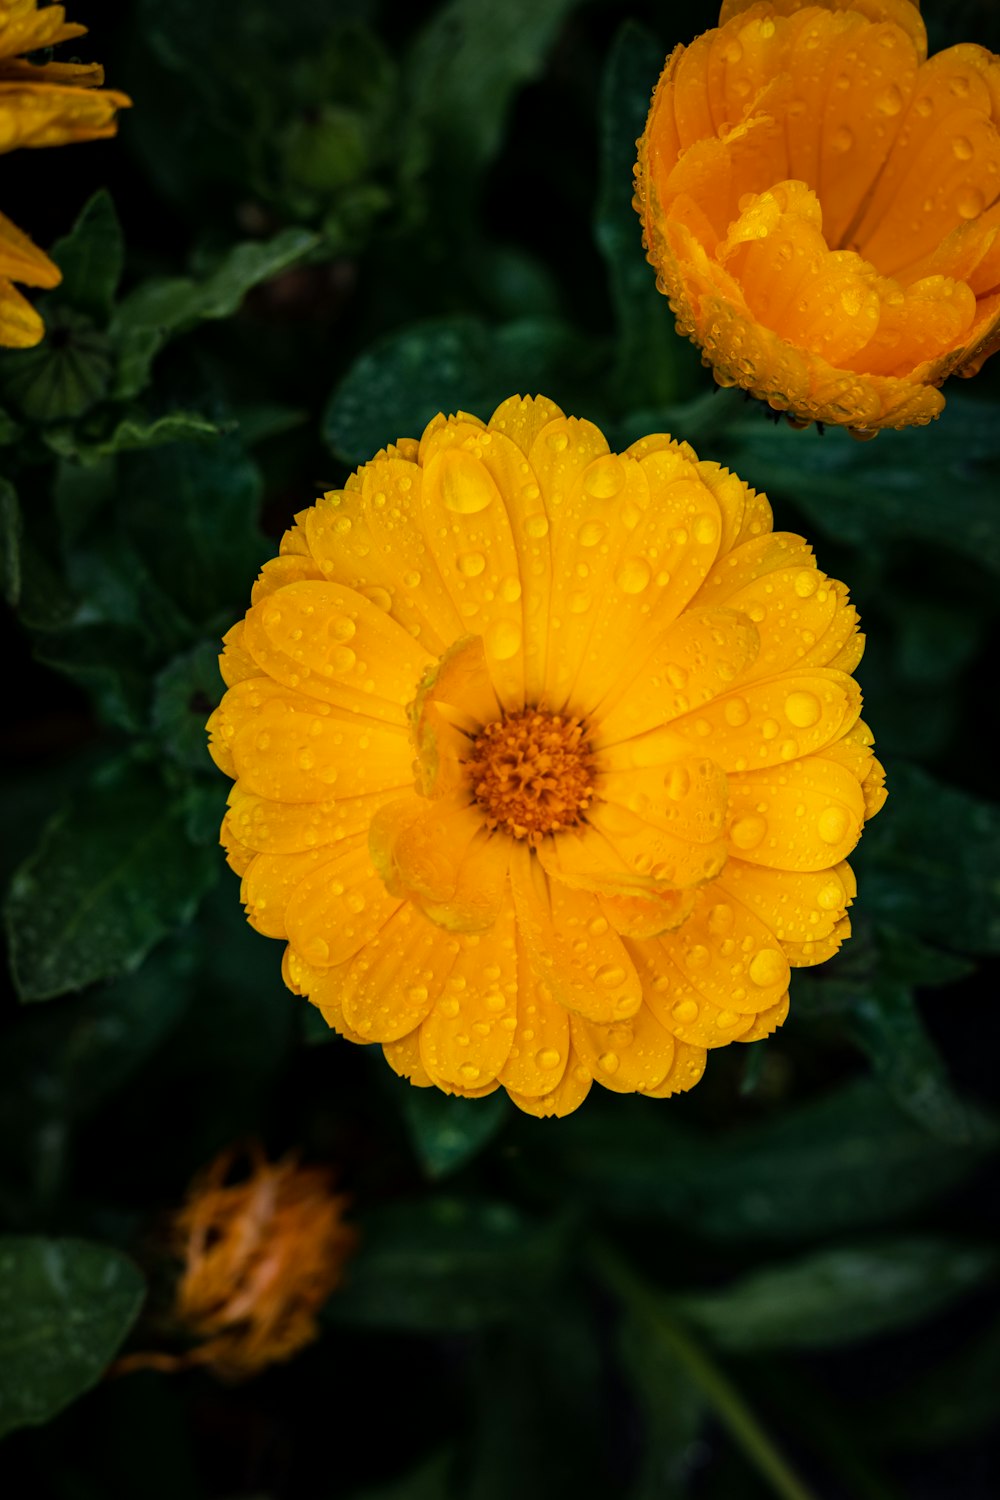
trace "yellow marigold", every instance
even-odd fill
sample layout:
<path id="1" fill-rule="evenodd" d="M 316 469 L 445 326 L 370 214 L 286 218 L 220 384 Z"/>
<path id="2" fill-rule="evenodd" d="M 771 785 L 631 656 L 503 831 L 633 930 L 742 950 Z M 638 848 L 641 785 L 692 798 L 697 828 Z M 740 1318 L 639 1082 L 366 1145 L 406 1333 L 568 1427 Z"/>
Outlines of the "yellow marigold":
<path id="1" fill-rule="evenodd" d="M 928 59 L 925 29 L 915 0 L 723 0 L 719 27 L 672 53 L 659 81 L 639 150 L 636 199 L 649 256 L 683 333 L 699 345 L 719 384 L 740 386 L 795 418 L 847 425 L 861 435 L 930 421 L 945 405 L 937 388 L 949 374 L 973 375 L 1000 342 L 1000 59 L 976 45 L 959 45 Z"/>
<path id="2" fill-rule="evenodd" d="M 43 147 L 110 136 L 115 133 L 117 111 L 131 103 L 123 93 L 100 89 L 104 71 L 97 65 L 53 63 L 35 64 L 25 61 L 23 55 L 86 34 L 87 27 L 66 22 L 64 6 L 51 5 L 38 9 L 37 0 L 0 0 L 0 153 L 23 147 Z M 48 289 L 60 283 L 60 272 L 53 262 L 7 219 L 0 214 L 0 346 L 29 347 L 38 343 L 44 334 L 43 322 L 31 304 L 15 289 L 13 282 Z"/>
<path id="3" fill-rule="evenodd" d="M 845 938 L 854 883 L 845 859 L 884 795 L 852 675 L 863 645 L 844 586 L 825 577 L 800 537 L 773 532 L 768 500 L 665 434 L 648 437 L 616 456 L 593 424 L 566 417 L 550 400 L 509 398 L 486 425 L 467 414 L 432 421 L 420 441 L 400 440 L 299 516 L 255 585 L 250 612 L 227 634 L 220 668 L 230 688 L 209 723 L 214 759 L 235 782 L 222 832 L 252 926 L 287 943 L 284 978 L 351 1041 L 381 1043 L 391 1066 L 417 1084 L 475 1097 L 503 1086 L 522 1109 L 545 1116 L 575 1110 L 595 1079 L 612 1090 L 666 1096 L 698 1082 L 708 1048 L 767 1036 L 787 1015 L 789 966 L 824 960 Z"/>
<path id="4" fill-rule="evenodd" d="M 116 1367 L 119 1374 L 143 1367 L 169 1371 L 201 1364 L 230 1379 L 252 1375 L 269 1364 L 286 1360 L 317 1336 L 316 1315 L 332 1291 L 341 1283 L 344 1264 L 356 1245 L 356 1233 L 341 1217 L 348 1198 L 332 1193 L 332 1175 L 326 1168 L 302 1166 L 292 1157 L 271 1163 L 256 1144 L 247 1152 L 224 1150 L 194 1184 L 169 1228 L 170 1247 L 184 1266 L 174 1299 L 173 1322 L 196 1343 L 183 1355 L 141 1352 L 126 1356 Z M 241 1177 L 237 1174 L 241 1161 L 250 1169 Z"/>

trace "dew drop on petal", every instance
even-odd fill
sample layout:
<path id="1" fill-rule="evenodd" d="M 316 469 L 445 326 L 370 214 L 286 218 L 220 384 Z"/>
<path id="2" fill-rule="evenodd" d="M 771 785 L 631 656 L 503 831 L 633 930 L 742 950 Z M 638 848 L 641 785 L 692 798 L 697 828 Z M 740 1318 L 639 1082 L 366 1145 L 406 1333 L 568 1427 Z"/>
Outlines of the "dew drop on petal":
<path id="1" fill-rule="evenodd" d="M 964 136 L 957 136 L 952 142 L 952 151 L 954 155 L 958 160 L 967 161 L 971 159 L 974 153 L 973 147 L 970 141 Z"/>
<path id="2" fill-rule="evenodd" d="M 789 722 L 799 728 L 807 728 L 817 723 L 821 716 L 821 705 L 815 694 L 807 691 L 798 691 L 790 694 L 785 702 L 784 711 Z"/>
<path id="3" fill-rule="evenodd" d="M 486 560 L 482 553 L 472 551 L 461 554 L 457 560 L 458 569 L 465 577 L 472 578 L 477 576 L 485 570 Z"/>
<path id="4" fill-rule="evenodd" d="M 598 545 L 606 535 L 606 525 L 601 522 L 592 520 L 584 523 L 578 530 L 577 539 L 581 546 L 589 548 Z"/>
<path id="5" fill-rule="evenodd" d="M 985 199 L 981 191 L 977 188 L 969 186 L 960 191 L 956 200 L 956 210 L 962 218 L 968 220 L 974 219 L 982 213 L 985 207 Z"/>
<path id="6" fill-rule="evenodd" d="M 651 569 L 648 563 L 644 558 L 635 557 L 624 560 L 616 571 L 615 580 L 619 588 L 627 594 L 634 595 L 641 593 L 649 584 L 651 576 Z"/>
<path id="7" fill-rule="evenodd" d="M 833 134 L 831 140 L 832 149 L 838 153 L 843 154 L 850 150 L 854 143 L 854 134 L 848 125 L 841 125 Z"/>
<path id="8" fill-rule="evenodd" d="M 620 1060 L 617 1054 L 611 1050 L 598 1057 L 598 1065 L 605 1072 L 612 1076 L 617 1071 L 620 1065 Z"/>
<path id="9" fill-rule="evenodd" d="M 727 724 L 735 728 L 741 727 L 747 723 L 750 717 L 750 710 L 746 701 L 742 698 L 734 698 L 727 701 L 724 708 L 724 716 Z"/>
<path id="10" fill-rule="evenodd" d="M 693 1022 L 698 1018 L 699 1008 L 697 1002 L 692 999 L 686 999 L 675 1004 L 672 1009 L 672 1017 L 681 1024 L 688 1024 Z"/>
<path id="11" fill-rule="evenodd" d="M 849 820 L 847 812 L 839 807 L 829 807 L 820 816 L 818 822 L 818 831 L 822 841 L 832 844 L 840 843 L 847 831 Z"/>
<path id="12" fill-rule="evenodd" d="M 767 824 L 765 818 L 757 814 L 749 814 L 738 819 L 733 825 L 730 831 L 730 838 L 737 848 L 748 850 L 755 848 L 763 839 L 767 830 Z"/>
<path id="13" fill-rule="evenodd" d="M 559 1051 L 553 1048 L 548 1048 L 539 1051 L 536 1056 L 536 1061 L 540 1069 L 550 1071 L 558 1067 L 561 1060 L 561 1055 Z"/>
<path id="14" fill-rule="evenodd" d="M 488 651 L 493 658 L 501 661 L 510 659 L 515 656 L 521 647 L 522 635 L 521 629 L 512 621 L 498 620 L 490 625 L 485 634 L 485 643 Z"/>
<path id="15" fill-rule="evenodd" d="M 784 956 L 777 948 L 764 948 L 757 953 L 749 965 L 749 976 L 752 982 L 759 987 L 766 988 L 782 983 L 787 977 L 788 965 Z"/>

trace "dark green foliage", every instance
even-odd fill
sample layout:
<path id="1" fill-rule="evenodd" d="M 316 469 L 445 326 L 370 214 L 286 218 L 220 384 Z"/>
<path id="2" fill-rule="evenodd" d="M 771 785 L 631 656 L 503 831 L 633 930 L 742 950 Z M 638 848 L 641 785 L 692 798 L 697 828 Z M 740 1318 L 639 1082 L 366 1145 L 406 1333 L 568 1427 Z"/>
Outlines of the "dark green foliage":
<path id="1" fill-rule="evenodd" d="M 794 432 L 733 392 L 717 392 L 656 288 L 631 200 L 635 142 L 667 51 L 716 19 L 714 0 L 675 9 L 602 0 L 426 0 L 133 0 L 108 8 L 77 0 L 67 17 L 93 27 L 79 47 L 135 98 L 117 143 L 10 155 L 3 210 L 48 247 L 64 279 L 37 299 L 49 333 L 36 350 L 0 352 L 0 578 L 7 614 L 2 848 L 11 987 L 0 1040 L 0 1433 L 0 1474 L 29 1473 L 38 1500 L 587 1500 L 612 1495 L 631 1500 L 985 1500 L 988 1433 L 1000 1414 L 996 1232 L 996 967 L 1000 951 L 1000 819 L 996 796 L 997 575 L 1000 570 L 1000 359 L 967 388 L 953 381 L 939 422 L 858 445 L 842 431 Z M 473 1101 L 412 1088 L 282 985 L 281 947 L 250 930 L 217 840 L 229 785 L 207 759 L 204 724 L 220 698 L 219 638 L 246 609 L 255 575 L 297 513 L 395 438 L 416 437 L 439 410 L 489 415 L 510 393 L 545 393 L 622 444 L 668 430 L 770 493 L 777 527 L 807 535 L 825 569 L 849 582 L 870 640 L 859 674 L 891 794 L 857 851 L 853 939 L 830 964 L 794 972 L 789 1022 L 768 1042 L 713 1053 L 699 1089 L 671 1102 L 594 1093 L 571 1119 L 537 1122 L 499 1093 Z M 310 1350 L 244 1385 L 153 1373 L 101 1380 L 140 1315 L 127 1349 L 163 1348 L 174 1266 L 164 1251 L 163 1220 L 216 1151 L 250 1140 L 334 1166 L 360 1245 Z M 935 45 L 1000 39 L 985 0 L 927 3 Z"/>

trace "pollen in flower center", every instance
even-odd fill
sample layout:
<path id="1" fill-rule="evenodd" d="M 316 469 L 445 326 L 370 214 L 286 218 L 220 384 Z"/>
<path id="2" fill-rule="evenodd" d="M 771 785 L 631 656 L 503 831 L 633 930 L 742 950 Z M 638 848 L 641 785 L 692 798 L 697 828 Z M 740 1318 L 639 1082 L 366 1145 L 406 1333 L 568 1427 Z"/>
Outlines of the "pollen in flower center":
<path id="1" fill-rule="evenodd" d="M 476 738 L 466 764 L 471 787 L 491 829 L 500 829 L 534 845 L 540 837 L 578 824 L 594 797 L 591 752 L 581 720 L 538 709 L 528 709 L 488 723 Z"/>

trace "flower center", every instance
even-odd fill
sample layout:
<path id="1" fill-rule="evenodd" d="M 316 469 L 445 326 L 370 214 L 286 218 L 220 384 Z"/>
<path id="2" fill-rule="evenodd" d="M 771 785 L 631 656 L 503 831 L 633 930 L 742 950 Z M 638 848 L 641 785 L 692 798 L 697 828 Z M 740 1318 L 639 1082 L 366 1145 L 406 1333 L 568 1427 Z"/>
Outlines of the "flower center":
<path id="1" fill-rule="evenodd" d="M 536 709 L 527 709 L 487 724 L 476 738 L 465 764 L 473 791 L 491 829 L 499 828 L 534 845 L 541 837 L 578 824 L 594 797 L 593 759 L 581 720 Z"/>

